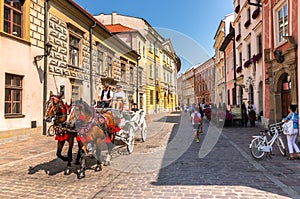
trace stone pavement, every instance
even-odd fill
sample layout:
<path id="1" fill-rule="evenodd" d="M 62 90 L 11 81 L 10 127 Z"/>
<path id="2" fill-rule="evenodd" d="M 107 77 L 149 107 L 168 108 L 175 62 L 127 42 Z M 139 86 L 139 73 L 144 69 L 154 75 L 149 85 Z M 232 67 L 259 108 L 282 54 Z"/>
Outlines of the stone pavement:
<path id="1" fill-rule="evenodd" d="M 122 153 L 123 147 L 115 147 L 112 162 L 109 167 L 103 167 L 102 172 L 96 173 L 89 168 L 84 179 L 78 180 L 75 174 L 64 176 L 63 171 L 66 164 L 55 157 L 56 145 L 53 137 L 40 136 L 35 138 L 0 145 L 0 181 L 1 185 L 0 198 L 175 198 L 300 198 L 299 180 L 300 160 L 289 161 L 284 157 L 280 156 L 276 148 L 271 159 L 264 158 L 257 161 L 252 158 L 249 151 L 249 144 L 252 135 L 258 134 L 260 128 L 249 128 L 231 127 L 219 129 L 205 122 L 204 127 L 204 132 L 200 137 L 201 142 L 196 144 L 193 140 L 193 131 L 187 115 L 177 112 L 169 114 L 152 116 L 148 123 L 148 137 L 145 143 L 137 141 L 133 153 L 129 155 Z M 87 162 L 93 168 L 93 159 Z M 73 170 L 75 173 L 77 167 L 73 165 Z"/>

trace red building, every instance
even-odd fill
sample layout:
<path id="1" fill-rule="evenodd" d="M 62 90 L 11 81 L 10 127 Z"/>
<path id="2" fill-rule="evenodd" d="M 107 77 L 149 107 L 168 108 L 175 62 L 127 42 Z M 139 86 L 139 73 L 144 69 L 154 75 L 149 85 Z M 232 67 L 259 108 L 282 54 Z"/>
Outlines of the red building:
<path id="1" fill-rule="evenodd" d="M 263 109 L 263 119 L 269 120 L 269 124 L 281 120 L 288 112 L 288 108 L 289 104 L 298 104 L 297 79 L 297 57 L 298 49 L 297 51 L 298 35 L 298 0 L 263 0 L 261 8 L 262 9 L 263 37 L 263 59 L 264 61 L 262 77 L 263 83 L 263 96 L 264 100 Z"/>

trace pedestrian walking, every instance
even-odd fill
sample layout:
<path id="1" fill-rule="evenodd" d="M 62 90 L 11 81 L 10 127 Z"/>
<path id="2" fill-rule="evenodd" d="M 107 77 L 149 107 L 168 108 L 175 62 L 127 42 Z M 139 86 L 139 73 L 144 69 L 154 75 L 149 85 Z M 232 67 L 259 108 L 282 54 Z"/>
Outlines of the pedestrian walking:
<path id="1" fill-rule="evenodd" d="M 248 112 L 248 118 L 250 122 L 250 127 L 255 127 L 256 115 L 256 108 L 254 104 L 253 105 L 251 101 L 248 101 L 248 108 L 247 106 Z"/>
<path id="2" fill-rule="evenodd" d="M 293 160 L 294 158 L 294 151 L 295 149 L 297 159 L 300 159 L 300 151 L 296 143 L 296 141 L 298 133 L 298 120 L 299 118 L 297 113 L 296 112 L 297 106 L 295 105 L 289 105 L 288 112 L 289 110 L 289 113 L 287 117 L 282 120 L 282 122 L 287 122 L 291 120 L 293 121 L 293 132 L 289 133 L 291 134 L 286 134 L 288 147 L 289 151 L 289 155 L 288 160 Z"/>
<path id="3" fill-rule="evenodd" d="M 194 138 L 197 143 L 199 143 L 199 133 L 202 132 L 202 117 L 198 109 L 199 108 L 195 108 L 193 113 L 191 113 L 190 120 L 193 126 L 193 128 L 195 136 Z"/>

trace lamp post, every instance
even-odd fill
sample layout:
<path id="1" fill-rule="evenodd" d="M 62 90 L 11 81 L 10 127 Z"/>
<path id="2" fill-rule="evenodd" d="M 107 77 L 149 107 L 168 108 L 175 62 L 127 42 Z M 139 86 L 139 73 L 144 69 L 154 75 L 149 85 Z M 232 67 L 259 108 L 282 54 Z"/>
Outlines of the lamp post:
<path id="1" fill-rule="evenodd" d="M 139 80 L 138 82 L 139 78 L 139 60 L 142 58 L 140 57 L 142 56 L 138 55 L 137 61 L 137 65 L 136 74 L 137 72 L 136 77 L 136 101 L 138 108 L 139 106 L 138 96 L 139 92 Z"/>
<path id="2" fill-rule="evenodd" d="M 52 47 L 51 43 L 49 46 L 48 39 L 48 1 L 50 0 L 45 0 L 44 5 L 44 73 L 43 98 L 43 116 L 45 115 L 46 109 L 47 91 L 47 68 L 48 60 L 47 58 L 50 53 Z M 46 135 L 46 122 L 47 121 L 43 120 L 43 135 Z M 45 56 L 46 55 L 48 56 Z"/>

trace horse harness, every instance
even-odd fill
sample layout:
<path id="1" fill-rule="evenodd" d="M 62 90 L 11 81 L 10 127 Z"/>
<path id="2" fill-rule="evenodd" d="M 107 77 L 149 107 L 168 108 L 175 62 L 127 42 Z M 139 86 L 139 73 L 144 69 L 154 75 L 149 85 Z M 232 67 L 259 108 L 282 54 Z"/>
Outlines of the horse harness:
<path id="1" fill-rule="evenodd" d="M 85 126 L 78 127 L 78 129 L 77 134 L 78 132 L 77 140 L 79 139 L 83 142 L 88 142 L 92 140 L 88 134 L 89 130 L 94 126 L 96 126 L 102 130 L 104 130 L 103 131 L 105 135 L 105 142 L 110 142 L 113 140 L 114 132 L 115 132 L 119 129 L 117 128 L 116 128 L 111 124 L 109 123 L 109 119 L 103 114 L 97 114 L 93 107 L 92 116 L 90 120 Z M 82 120 L 83 116 L 81 115 L 76 119 Z"/>

